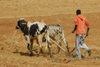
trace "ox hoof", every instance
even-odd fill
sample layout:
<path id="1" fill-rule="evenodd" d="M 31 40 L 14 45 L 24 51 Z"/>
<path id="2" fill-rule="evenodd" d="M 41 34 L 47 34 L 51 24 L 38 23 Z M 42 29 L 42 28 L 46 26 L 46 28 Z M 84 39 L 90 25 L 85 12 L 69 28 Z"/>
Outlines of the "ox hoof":
<path id="1" fill-rule="evenodd" d="M 53 54 L 51 52 L 50 55 L 51 59 L 53 56 Z"/>
<path id="2" fill-rule="evenodd" d="M 43 53 L 43 51 L 44 50 L 40 49 L 40 53 Z"/>
<path id="3" fill-rule="evenodd" d="M 33 56 L 33 53 L 30 53 L 30 56 Z"/>

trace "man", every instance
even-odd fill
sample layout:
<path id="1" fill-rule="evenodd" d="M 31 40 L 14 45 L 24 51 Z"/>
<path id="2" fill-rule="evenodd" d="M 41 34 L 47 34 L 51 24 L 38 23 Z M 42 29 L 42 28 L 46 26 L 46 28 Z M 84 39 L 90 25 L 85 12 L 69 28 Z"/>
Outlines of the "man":
<path id="1" fill-rule="evenodd" d="M 86 19 L 87 18 L 84 18 L 81 14 L 81 10 L 77 10 L 76 13 L 77 16 L 76 16 L 74 20 L 75 24 L 75 27 L 73 31 L 72 32 L 73 34 L 76 30 L 76 44 L 75 45 L 76 53 L 79 59 L 81 59 L 81 55 L 80 48 L 82 48 L 88 52 L 89 56 L 91 55 L 91 51 L 86 45 L 84 42 L 85 37 L 89 36 L 88 35 L 88 34 L 90 27 Z M 87 32 L 85 32 L 85 24 L 87 27 Z"/>

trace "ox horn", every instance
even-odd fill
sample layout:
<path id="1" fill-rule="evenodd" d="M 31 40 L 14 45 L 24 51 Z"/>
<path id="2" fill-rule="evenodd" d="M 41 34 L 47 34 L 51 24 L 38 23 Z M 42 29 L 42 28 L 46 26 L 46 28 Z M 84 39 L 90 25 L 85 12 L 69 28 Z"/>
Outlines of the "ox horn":
<path id="1" fill-rule="evenodd" d="M 28 23 L 23 23 L 21 24 L 26 25 Z"/>

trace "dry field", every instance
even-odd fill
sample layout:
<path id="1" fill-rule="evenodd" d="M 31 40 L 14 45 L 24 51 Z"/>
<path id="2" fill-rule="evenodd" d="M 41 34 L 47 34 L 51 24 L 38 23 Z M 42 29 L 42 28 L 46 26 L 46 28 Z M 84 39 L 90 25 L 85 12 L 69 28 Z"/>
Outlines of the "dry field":
<path id="1" fill-rule="evenodd" d="M 100 0 L 0 0 L 0 67 L 48 67 L 46 66 L 51 67 L 100 67 L 100 28 Z M 75 16 L 75 13 L 76 9 L 82 9 L 82 11 L 83 15 L 87 18 L 90 24 L 90 30 L 89 35 L 86 39 L 85 42 L 92 51 L 92 55 L 89 57 L 86 52 L 85 56 L 86 57 L 81 60 L 77 60 L 76 58 L 66 56 L 66 54 L 62 51 L 58 54 L 53 56 L 51 59 L 45 50 L 46 49 L 43 49 L 45 54 L 41 54 L 40 56 L 34 56 L 30 57 L 28 53 L 28 51 L 26 47 L 26 41 L 25 41 L 22 33 L 21 32 L 21 31 L 15 29 L 16 25 L 18 19 L 23 17 L 28 21 L 39 21 L 43 20 L 46 24 L 59 24 L 63 27 L 64 27 L 65 32 L 65 36 L 69 44 L 70 50 L 72 50 L 75 46 L 75 34 L 71 34 L 71 30 L 72 31 L 74 27 L 74 23 L 73 20 Z M 37 46 L 35 42 L 35 44 L 34 49 L 38 48 L 38 44 Z M 52 51 L 56 51 L 54 47 L 56 46 L 53 46 Z M 65 49 L 64 44 L 62 47 Z M 82 49 L 82 54 L 84 53 Z M 75 51 L 72 53 L 75 54 Z M 44 45 L 45 47 L 45 42 Z"/>

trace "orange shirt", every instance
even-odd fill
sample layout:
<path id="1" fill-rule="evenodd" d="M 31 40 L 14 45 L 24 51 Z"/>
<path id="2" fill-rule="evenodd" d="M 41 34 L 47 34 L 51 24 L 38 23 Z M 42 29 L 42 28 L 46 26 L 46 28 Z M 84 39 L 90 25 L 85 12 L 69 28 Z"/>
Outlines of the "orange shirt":
<path id="1" fill-rule="evenodd" d="M 85 30 L 85 24 L 89 29 L 89 25 L 87 21 L 82 15 L 77 15 L 79 16 L 76 16 L 74 20 L 75 24 L 76 26 L 77 24 L 76 34 L 85 34 L 86 33 Z"/>

